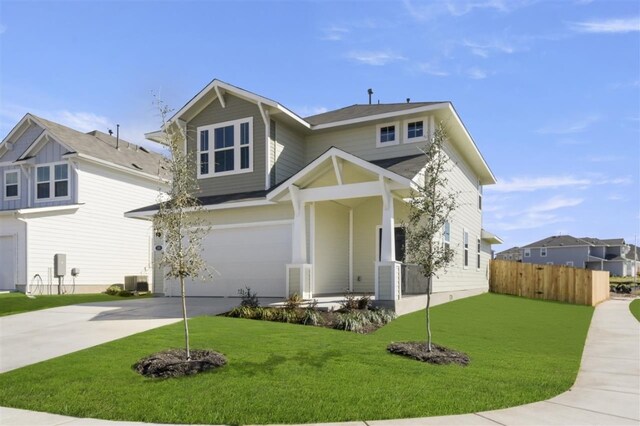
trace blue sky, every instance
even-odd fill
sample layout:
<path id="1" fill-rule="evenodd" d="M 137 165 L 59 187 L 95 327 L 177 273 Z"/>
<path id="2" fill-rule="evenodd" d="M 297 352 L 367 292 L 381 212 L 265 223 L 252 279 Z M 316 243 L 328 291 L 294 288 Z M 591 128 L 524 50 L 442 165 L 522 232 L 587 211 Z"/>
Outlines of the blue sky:
<path id="1" fill-rule="evenodd" d="M 121 127 L 121 135 L 134 142 L 143 142 L 143 133 L 157 129 L 159 119 L 152 103 L 154 92 L 174 108 L 179 108 L 215 77 L 278 101 L 303 116 L 367 101 L 367 88 L 374 89 L 374 101 L 387 102 L 451 100 L 500 183 L 485 189 L 484 227 L 506 240 L 497 251 L 559 233 L 604 238 L 622 237 L 632 243 L 640 228 L 640 1 L 568 1 L 502 0 L 334 2 L 324 1 L 198 2 L 102 1 L 64 2 L 3 0 L 0 4 L 0 137 L 4 137 L 27 111 L 84 131 Z"/>

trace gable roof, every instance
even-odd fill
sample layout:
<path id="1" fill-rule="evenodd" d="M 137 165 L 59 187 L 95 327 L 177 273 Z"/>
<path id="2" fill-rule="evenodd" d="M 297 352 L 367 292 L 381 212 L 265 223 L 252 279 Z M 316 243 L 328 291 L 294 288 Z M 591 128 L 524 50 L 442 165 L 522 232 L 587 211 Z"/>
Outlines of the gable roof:
<path id="1" fill-rule="evenodd" d="M 438 105 L 444 102 L 414 102 L 412 103 L 369 104 L 355 104 L 347 107 L 303 118 L 313 126 L 350 120 L 394 112 L 405 111 L 427 106 Z"/>
<path id="2" fill-rule="evenodd" d="M 164 179 L 168 178 L 168 171 L 163 167 L 164 158 L 161 154 L 153 152 L 122 139 L 119 140 L 118 149 L 116 149 L 116 138 L 102 132 L 95 130 L 87 133 L 83 133 L 58 123 L 28 113 L 16 127 L 26 119 L 33 121 L 44 130 L 42 136 L 49 136 L 69 151 L 64 155 L 73 155 L 90 160 L 106 163 L 124 168 L 131 172 L 153 176 L 158 176 Z M 17 161 L 27 160 L 32 157 L 41 136 L 23 152 Z"/>
<path id="3" fill-rule="evenodd" d="M 591 244 L 579 238 L 574 237 L 569 235 L 560 235 L 558 236 L 551 236 L 522 247 L 523 248 L 553 247 L 572 246 L 587 246 Z"/>

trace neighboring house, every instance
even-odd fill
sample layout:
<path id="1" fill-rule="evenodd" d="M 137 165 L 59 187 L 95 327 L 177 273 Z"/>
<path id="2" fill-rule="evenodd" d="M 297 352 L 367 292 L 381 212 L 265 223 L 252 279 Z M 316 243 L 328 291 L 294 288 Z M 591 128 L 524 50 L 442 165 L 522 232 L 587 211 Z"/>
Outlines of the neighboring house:
<path id="1" fill-rule="evenodd" d="M 628 276 L 637 274 L 640 256 L 634 259 L 635 246 L 627 244 L 622 238 L 614 239 L 600 239 L 588 237 L 577 238 L 569 235 L 553 236 L 538 241 L 521 248 L 522 261 L 527 263 L 563 265 L 589 269 L 609 271 L 612 276 Z"/>
<path id="2" fill-rule="evenodd" d="M 123 213 L 143 203 L 151 203 L 158 199 L 160 187 L 167 184 L 161 182 L 160 155 L 98 131 L 83 133 L 27 113 L 0 144 L 0 289 L 25 291 L 27 286 L 44 286 L 46 292 L 56 292 L 57 279 L 54 275 L 54 254 L 66 254 L 64 285 L 67 291 L 84 292 L 99 292 L 114 283 L 123 283 L 124 275 L 151 275 L 152 251 L 152 237 L 150 224 L 126 219 Z M 74 267 L 79 274 L 71 276 Z"/>
<path id="3" fill-rule="evenodd" d="M 450 102 L 428 102 L 350 106 L 303 119 L 274 101 L 215 79 L 172 117 L 171 123 L 182 126 L 187 133 L 186 150 L 197 159 L 196 173 L 200 188 L 199 196 L 212 227 L 209 237 L 204 240 L 204 257 L 217 272 L 211 283 L 194 282 L 188 283 L 188 294 L 198 296 L 236 296 L 238 289 L 249 286 L 262 297 L 281 297 L 295 292 L 307 298 L 351 291 L 375 293 L 377 300 L 398 300 L 402 294 L 417 291 L 406 279 L 416 273 L 404 265 L 404 234 L 401 225 L 407 214 L 406 199 L 421 180 L 426 159 L 419 149 L 431 138 L 437 122 L 445 122 L 450 140 L 445 149 L 453 161 L 449 179 L 452 190 L 460 191 L 459 208 L 444 231 L 441 240 L 456 249 L 455 263 L 435 281 L 434 291 L 487 290 L 491 244 L 502 241 L 482 229 L 482 186 L 495 183 L 495 178 Z M 156 269 L 156 291 L 170 295 L 180 294 L 175 282 L 167 281 L 161 286 L 162 272 Z M 127 217 L 149 219 L 157 211 L 157 205 L 128 212 Z M 146 135 L 151 140 L 162 141 L 162 130 Z"/>
<path id="4" fill-rule="evenodd" d="M 516 246 L 498 253 L 495 255 L 495 259 L 500 260 L 506 260 L 520 262 L 522 261 L 522 249 Z"/>

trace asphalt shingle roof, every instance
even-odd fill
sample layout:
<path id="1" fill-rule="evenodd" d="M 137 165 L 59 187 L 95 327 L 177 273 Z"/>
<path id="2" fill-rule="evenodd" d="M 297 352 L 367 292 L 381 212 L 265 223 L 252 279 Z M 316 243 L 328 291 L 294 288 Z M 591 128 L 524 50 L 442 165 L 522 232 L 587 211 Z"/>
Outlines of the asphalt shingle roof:
<path id="1" fill-rule="evenodd" d="M 31 114 L 35 121 L 49 132 L 58 140 L 74 152 L 112 163 L 129 169 L 167 178 L 169 174 L 163 167 L 164 158 L 161 154 L 153 152 L 124 140 L 120 138 L 119 143 L 119 149 L 116 149 L 116 139 L 117 138 L 96 130 L 86 134 L 68 127 Z"/>
<path id="2" fill-rule="evenodd" d="M 303 119 L 312 125 L 318 125 L 360 118 L 382 114 L 407 110 L 437 104 L 444 102 L 412 102 L 410 103 L 371 104 L 357 104 L 331 111 L 307 117 Z"/>

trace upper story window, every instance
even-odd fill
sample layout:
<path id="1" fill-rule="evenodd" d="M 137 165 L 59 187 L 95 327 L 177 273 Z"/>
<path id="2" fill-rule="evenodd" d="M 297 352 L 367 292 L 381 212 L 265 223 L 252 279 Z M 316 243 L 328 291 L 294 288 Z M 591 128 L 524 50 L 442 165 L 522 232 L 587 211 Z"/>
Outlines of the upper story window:
<path id="1" fill-rule="evenodd" d="M 524 257 L 527 258 L 531 256 L 531 252 L 529 248 L 525 249 L 524 250 Z"/>
<path id="2" fill-rule="evenodd" d="M 542 247 L 541 249 L 540 247 L 540 256 L 542 257 L 546 257 L 547 255 L 547 249 L 546 247 Z"/>
<path id="3" fill-rule="evenodd" d="M 466 230 L 464 231 L 463 232 L 463 262 L 464 268 L 467 268 L 469 264 L 469 234 Z"/>
<path id="4" fill-rule="evenodd" d="M 377 126 L 377 147 L 399 144 L 399 134 L 398 130 L 400 125 L 396 122 L 394 123 L 390 123 L 382 124 Z"/>
<path id="5" fill-rule="evenodd" d="M 450 227 L 450 222 L 446 221 L 444 224 L 443 231 L 443 241 L 444 247 L 446 250 L 450 249 L 451 238 Z"/>
<path id="6" fill-rule="evenodd" d="M 253 160 L 252 156 L 253 146 L 253 117 L 199 127 L 197 144 L 198 150 L 198 177 L 216 176 L 250 172 L 253 170 Z"/>
<path id="7" fill-rule="evenodd" d="M 65 199 L 69 197 L 69 167 L 67 163 L 51 164 L 41 165 L 36 167 L 36 201 L 51 201 L 61 199 Z"/>
<path id="8" fill-rule="evenodd" d="M 18 199 L 20 196 L 20 170 L 9 170 L 4 172 L 4 199 L 7 200 Z"/>
<path id="9" fill-rule="evenodd" d="M 481 266 L 481 239 L 479 238 L 477 238 L 477 244 L 476 263 L 476 269 L 478 269 L 479 270 Z"/>
<path id="10" fill-rule="evenodd" d="M 426 120 L 419 120 L 405 122 L 405 141 L 403 142 L 410 143 L 424 141 L 426 141 L 426 134 L 427 124 Z"/>
<path id="11" fill-rule="evenodd" d="M 479 180 L 477 185 L 478 191 L 478 210 L 482 210 L 482 199 L 483 189 L 482 185 Z"/>

